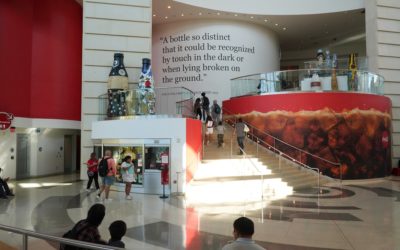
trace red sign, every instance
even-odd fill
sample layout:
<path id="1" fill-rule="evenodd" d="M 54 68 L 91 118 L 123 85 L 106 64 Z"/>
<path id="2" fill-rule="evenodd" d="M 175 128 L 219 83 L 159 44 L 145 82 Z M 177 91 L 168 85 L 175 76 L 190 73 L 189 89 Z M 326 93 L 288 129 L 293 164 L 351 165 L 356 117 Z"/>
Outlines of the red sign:
<path id="1" fill-rule="evenodd" d="M 389 135 L 388 130 L 387 132 L 386 130 L 382 132 L 382 147 L 385 149 L 387 149 L 389 144 Z"/>
<path id="2" fill-rule="evenodd" d="M 14 118 L 13 114 L 8 113 L 4 112 L 0 112 L 0 130 L 4 130 L 8 129 L 11 125 L 13 118 Z"/>

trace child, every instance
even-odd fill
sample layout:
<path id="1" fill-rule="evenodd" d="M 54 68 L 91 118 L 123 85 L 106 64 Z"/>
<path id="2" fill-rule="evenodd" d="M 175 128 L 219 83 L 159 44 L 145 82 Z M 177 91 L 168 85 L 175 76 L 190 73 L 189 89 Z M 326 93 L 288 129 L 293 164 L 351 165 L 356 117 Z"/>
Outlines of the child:
<path id="1" fill-rule="evenodd" d="M 225 129 L 223 125 L 222 126 L 222 122 L 221 120 L 218 124 L 217 129 L 218 144 L 218 148 L 219 147 L 223 146 L 224 140 L 223 142 L 224 135 L 224 131 Z"/>
<path id="2" fill-rule="evenodd" d="M 131 200 L 132 198 L 130 195 L 132 184 L 135 180 L 134 176 L 134 172 L 133 167 L 134 167 L 132 163 L 132 157 L 129 155 L 123 159 L 123 162 L 121 166 L 122 170 L 122 176 L 123 180 L 125 183 L 125 188 L 126 198 L 127 200 Z"/>
<path id="3" fill-rule="evenodd" d="M 119 247 L 121 248 L 125 248 L 125 246 L 124 242 L 121 241 L 122 237 L 125 235 L 127 228 L 126 223 L 120 220 L 118 220 L 113 222 L 112 222 L 109 227 L 109 231 L 111 236 L 111 238 L 108 243 L 109 246 Z"/>

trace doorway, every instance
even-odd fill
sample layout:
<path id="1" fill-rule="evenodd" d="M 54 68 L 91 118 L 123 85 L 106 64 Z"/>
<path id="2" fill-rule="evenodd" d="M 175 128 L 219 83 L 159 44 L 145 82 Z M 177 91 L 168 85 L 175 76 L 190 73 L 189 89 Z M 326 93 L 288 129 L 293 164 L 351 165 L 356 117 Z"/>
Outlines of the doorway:
<path id="1" fill-rule="evenodd" d="M 17 180 L 27 178 L 30 176 L 30 152 L 29 154 L 30 146 L 30 136 L 26 134 L 17 134 L 17 157 L 16 161 L 17 165 L 16 174 L 16 178 Z"/>
<path id="2" fill-rule="evenodd" d="M 76 169 L 73 169 L 73 154 L 72 156 L 73 149 L 72 151 L 73 144 L 73 140 L 72 135 L 64 135 L 64 173 L 68 173 L 67 174 L 71 173 Z"/>

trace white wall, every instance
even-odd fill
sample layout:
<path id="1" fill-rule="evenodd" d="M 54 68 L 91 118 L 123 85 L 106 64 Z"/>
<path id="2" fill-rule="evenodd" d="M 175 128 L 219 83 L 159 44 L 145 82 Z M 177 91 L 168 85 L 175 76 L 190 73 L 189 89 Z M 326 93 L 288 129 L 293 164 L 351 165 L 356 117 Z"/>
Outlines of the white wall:
<path id="1" fill-rule="evenodd" d="M 83 17 L 82 86 L 81 147 L 81 156 L 83 160 L 89 156 L 93 149 L 93 144 L 91 138 L 91 125 L 93 121 L 98 121 L 100 116 L 99 103 L 99 96 L 106 93 L 108 76 L 112 65 L 114 52 L 123 52 L 125 65 L 128 72 L 130 86 L 137 84 L 141 68 L 142 58 L 151 58 L 151 21 L 152 17 L 151 8 L 152 0 L 83 0 Z"/>
<path id="2" fill-rule="evenodd" d="M 128 144 L 134 140 L 143 139 L 171 139 L 171 147 L 170 151 L 171 159 L 170 173 L 171 181 L 171 191 L 174 192 L 177 190 L 177 182 L 173 182 L 177 180 L 177 172 L 184 172 L 186 167 L 186 149 L 185 145 L 186 139 L 186 119 L 180 118 L 161 118 L 155 119 L 143 117 L 137 119 L 129 120 L 98 121 L 93 123 L 92 139 L 123 139 L 118 142 L 121 144 L 128 143 Z M 179 190 L 184 192 L 185 174 L 181 174 L 180 179 Z M 86 173 L 81 173 L 81 178 L 86 179 Z"/>
<path id="3" fill-rule="evenodd" d="M 393 124 L 392 147 L 392 154 L 393 166 L 397 166 L 397 163 L 400 158 L 400 1 L 396 0 L 365 0 L 366 10 L 366 18 L 367 52 L 369 59 L 369 65 L 371 69 L 381 75 L 385 78 L 384 89 L 384 94 L 392 100 L 392 120 Z"/>
<path id="4" fill-rule="evenodd" d="M 351 53 L 357 53 L 359 57 L 366 57 L 366 43 L 364 39 L 362 40 L 348 43 L 335 46 L 326 46 L 316 47 L 308 49 L 302 50 L 294 50 L 282 51 L 281 58 L 281 66 L 289 66 L 297 65 L 301 68 L 304 68 L 304 61 L 316 60 L 317 49 L 321 48 L 325 51 L 326 49 L 330 51 L 331 57 L 335 52 L 339 58 L 347 57 Z"/>
<path id="5" fill-rule="evenodd" d="M 193 91 L 198 95 L 202 92 L 209 92 L 210 101 L 216 99 L 220 102 L 230 97 L 230 79 L 240 76 L 268 71 L 273 71 L 279 69 L 279 42 L 275 33 L 264 27 L 252 24 L 227 20 L 194 20 L 188 21 L 156 25 L 153 30 L 153 73 L 155 77 L 155 82 L 157 86 L 165 87 L 180 86 L 186 87 Z M 250 48 L 254 48 L 254 53 L 248 53 L 227 51 L 226 48 L 220 46 L 234 46 Z M 217 34 L 222 35 L 225 40 L 210 40 L 206 34 L 212 35 Z M 223 71 L 210 69 L 205 68 L 208 66 L 214 66 L 218 64 L 220 66 L 228 66 Z M 178 59 L 178 57 L 186 58 L 187 60 L 183 62 L 166 62 L 166 60 Z M 177 37 L 186 35 L 185 41 L 174 41 L 171 37 Z M 185 69 L 189 66 L 199 67 L 199 71 L 193 70 L 185 72 Z M 197 76 L 197 78 L 178 82 L 181 77 L 192 77 Z M 177 72 L 167 73 L 163 72 L 169 68 L 174 68 Z M 228 62 L 219 57 L 220 55 L 228 56 Z M 166 48 L 176 51 L 168 54 Z M 206 55 L 215 56 L 214 60 Z M 166 76 L 171 82 L 165 80 Z M 201 47 L 196 47 L 199 43 Z"/>
<path id="6" fill-rule="evenodd" d="M 0 133 L 0 166 L 4 171 L 3 175 L 13 179 L 16 178 L 17 148 L 17 134 L 28 134 L 30 139 L 29 149 L 30 175 L 31 177 L 55 174 L 64 172 L 64 135 L 71 135 L 75 136 L 79 134 L 79 130 L 40 128 L 40 133 L 36 132 L 36 128 L 17 128 L 14 133 L 10 133 L 8 129 L 5 133 Z M 42 151 L 38 151 L 40 147 L 42 147 Z M 12 155 L 15 159 L 10 159 Z M 14 152 L 10 152 L 12 148 Z M 73 159 L 73 165 L 75 162 Z"/>

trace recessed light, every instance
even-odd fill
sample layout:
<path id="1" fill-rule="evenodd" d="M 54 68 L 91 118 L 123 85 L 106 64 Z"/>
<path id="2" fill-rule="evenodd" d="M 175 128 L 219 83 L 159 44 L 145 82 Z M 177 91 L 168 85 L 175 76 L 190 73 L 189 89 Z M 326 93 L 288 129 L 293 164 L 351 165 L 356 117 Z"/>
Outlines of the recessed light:
<path id="1" fill-rule="evenodd" d="M 220 15 L 219 11 L 217 14 L 218 15 Z"/>
<path id="2" fill-rule="evenodd" d="M 184 15 L 182 12 L 181 16 L 183 17 Z"/>
<path id="3" fill-rule="evenodd" d="M 268 20 L 266 19 L 264 19 L 264 22 L 268 22 Z"/>
<path id="4" fill-rule="evenodd" d="M 165 19 L 168 19 L 168 16 L 165 16 Z"/>
<path id="5" fill-rule="evenodd" d="M 171 9 L 171 6 L 169 5 L 166 7 L 169 9 Z"/>
<path id="6" fill-rule="evenodd" d="M 252 16 L 249 18 L 253 19 L 255 17 Z"/>
<path id="7" fill-rule="evenodd" d="M 198 15 L 202 15 L 201 11 Z"/>
<path id="8" fill-rule="evenodd" d="M 284 32 L 286 30 L 288 29 L 285 27 L 283 27 Z"/>
<path id="9" fill-rule="evenodd" d="M 235 17 L 239 16 L 237 15 L 239 14 L 234 14 Z"/>
<path id="10" fill-rule="evenodd" d="M 153 14 L 153 17 L 156 17 L 156 14 Z"/>
<path id="11" fill-rule="evenodd" d="M 275 22 L 275 26 L 278 26 L 280 24 L 276 23 Z"/>

